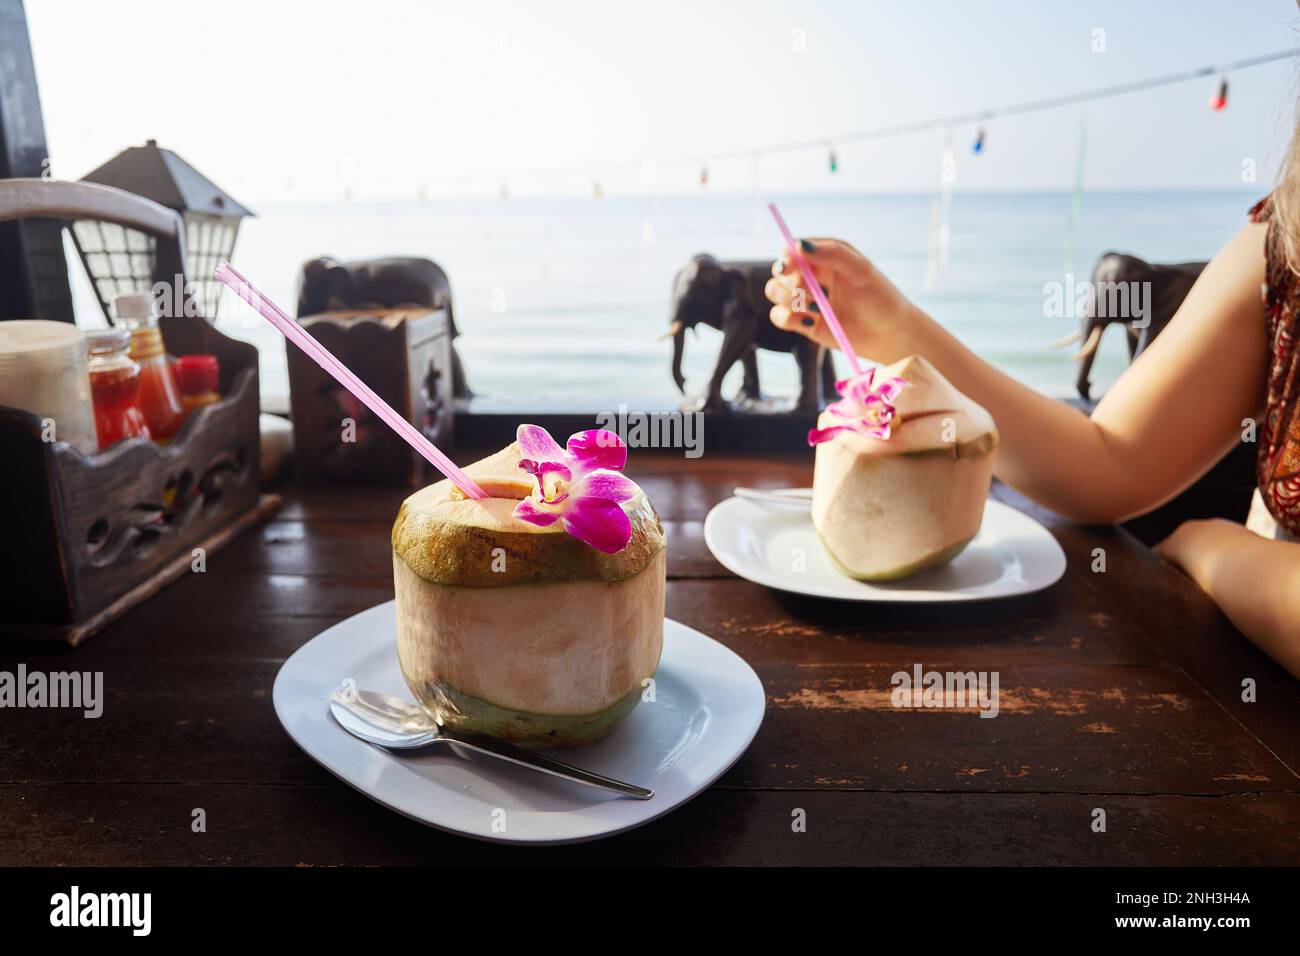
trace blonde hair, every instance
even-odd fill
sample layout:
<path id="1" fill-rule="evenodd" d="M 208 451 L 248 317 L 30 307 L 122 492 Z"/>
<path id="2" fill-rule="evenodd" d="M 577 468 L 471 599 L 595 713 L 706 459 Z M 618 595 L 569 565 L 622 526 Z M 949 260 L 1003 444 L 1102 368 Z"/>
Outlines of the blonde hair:
<path id="1" fill-rule="evenodd" d="M 1277 184 L 1272 194 L 1272 236 L 1288 268 L 1294 273 L 1300 275 L 1300 116 L 1285 159 L 1279 171 Z"/>

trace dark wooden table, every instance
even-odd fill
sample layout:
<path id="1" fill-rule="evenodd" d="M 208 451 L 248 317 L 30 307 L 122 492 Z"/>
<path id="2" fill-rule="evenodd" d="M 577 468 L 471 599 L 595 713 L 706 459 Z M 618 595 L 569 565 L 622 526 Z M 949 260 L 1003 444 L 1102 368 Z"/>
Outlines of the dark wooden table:
<path id="1" fill-rule="evenodd" d="M 1277 864 L 1300 863 L 1300 685 L 1240 637 L 1198 589 L 1121 530 L 1077 528 L 1038 513 L 1065 547 L 1070 569 L 1053 589 L 1027 598 L 951 608 L 849 605 L 791 597 L 733 577 L 714 561 L 703 543 L 703 517 L 737 483 L 776 487 L 810 482 L 810 458 L 676 457 L 638 452 L 629 471 L 649 491 L 670 536 L 668 614 L 730 646 L 753 665 L 768 691 L 767 716 L 750 750 L 709 791 L 665 818 L 614 839 L 562 848 L 511 848 L 451 836 L 402 818 L 343 785 L 296 748 L 278 724 L 269 695 L 279 666 L 302 642 L 347 616 L 392 598 L 388 532 L 402 491 L 282 487 L 286 503 L 278 517 L 211 558 L 206 573 L 188 575 L 75 651 L 9 644 L 0 650 L 0 669 L 95 670 L 105 673 L 106 710 L 98 721 L 60 710 L 0 710 L 0 864 L 395 864 L 524 861 L 590 861 L 686 864 Z M 927 669 L 999 671 L 1002 713 L 994 720 L 948 710 L 898 710 L 889 705 L 890 675 L 919 663 Z M 190 829 L 195 808 L 206 811 L 206 833 Z M 806 811 L 807 832 L 792 832 L 792 812 Z M 1106 812 L 1106 833 L 1093 832 L 1094 809 Z M 1241 699 L 1247 677 L 1256 683 L 1256 703 Z M 1092 571 L 1097 548 L 1105 549 L 1106 572 Z M 1028 508 L 1001 487 L 998 496 Z"/>

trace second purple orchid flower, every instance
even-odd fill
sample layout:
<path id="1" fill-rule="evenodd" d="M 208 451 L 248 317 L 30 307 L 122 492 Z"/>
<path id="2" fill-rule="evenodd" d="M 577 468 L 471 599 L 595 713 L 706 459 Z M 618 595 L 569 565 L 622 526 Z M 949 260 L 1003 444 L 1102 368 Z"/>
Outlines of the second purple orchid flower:
<path id="1" fill-rule="evenodd" d="M 809 430 L 808 445 L 816 445 L 830 440 L 842 432 L 851 431 L 881 440 L 889 439 L 891 432 L 891 423 L 896 413 L 894 402 L 908 382 L 899 376 L 883 381 L 878 387 L 874 382 L 876 369 L 872 368 L 863 374 L 836 382 L 836 388 L 842 397 L 840 401 L 827 405 L 827 411 L 844 423 Z"/>
<path id="2" fill-rule="evenodd" d="M 514 517 L 540 527 L 547 527 L 560 520 L 568 533 L 605 553 L 616 553 L 626 547 L 631 537 L 631 522 L 620 505 L 640 494 L 639 486 L 621 473 L 627 458 L 627 447 L 617 434 L 606 430 L 589 430 L 572 435 L 563 449 L 545 429 L 537 425 L 521 424 L 516 431 L 523 458 L 519 465 L 534 478 L 534 493 L 519 502 L 512 513 Z"/>

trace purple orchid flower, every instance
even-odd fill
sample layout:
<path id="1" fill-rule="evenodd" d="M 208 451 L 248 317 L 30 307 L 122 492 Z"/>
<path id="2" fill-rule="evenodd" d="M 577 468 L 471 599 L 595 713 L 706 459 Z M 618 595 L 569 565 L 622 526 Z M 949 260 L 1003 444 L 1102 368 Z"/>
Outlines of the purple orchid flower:
<path id="1" fill-rule="evenodd" d="M 896 413 L 894 402 L 908 382 L 900 377 L 889 378 L 878 386 L 874 385 L 875 368 L 860 375 L 836 382 L 836 388 L 843 399 L 828 406 L 827 411 L 836 418 L 842 419 L 845 423 L 809 430 L 808 445 L 816 445 L 830 440 L 843 431 L 853 431 L 876 439 L 887 440 L 891 434 L 891 423 Z"/>
<path id="2" fill-rule="evenodd" d="M 616 433 L 605 430 L 589 430 L 572 435 L 563 450 L 546 430 L 537 425 L 521 424 L 516 431 L 523 457 L 519 466 L 534 477 L 534 492 L 515 507 L 512 516 L 543 528 L 562 520 L 566 532 L 605 553 L 616 553 L 626 547 L 631 537 L 631 523 L 620 504 L 636 497 L 641 489 L 620 472 L 627 460 L 627 447 Z"/>

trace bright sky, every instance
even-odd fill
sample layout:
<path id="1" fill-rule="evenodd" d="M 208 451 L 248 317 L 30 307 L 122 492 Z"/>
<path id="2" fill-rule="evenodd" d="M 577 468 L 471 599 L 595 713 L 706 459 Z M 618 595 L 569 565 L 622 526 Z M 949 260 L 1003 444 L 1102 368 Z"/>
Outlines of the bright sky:
<path id="1" fill-rule="evenodd" d="M 1296 0 L 1095 0 L 1091 2 L 775 2 L 486 2 L 198 0 L 26 0 L 54 173 L 76 179 L 126 146 L 157 138 L 250 206 L 271 199 L 379 198 L 496 193 L 502 177 L 519 171 L 579 167 L 579 174 L 540 182 L 510 175 L 510 192 L 587 192 L 598 178 L 609 193 L 644 190 L 643 163 L 672 156 L 693 156 L 807 139 L 1077 91 L 1298 46 Z M 1086 184 L 1091 188 L 1240 188 L 1242 160 L 1255 160 L 1261 183 L 1270 180 L 1294 122 L 1296 67 L 1287 61 L 1230 75 L 1230 107 L 1219 115 L 1208 110 L 1212 79 L 1088 106 Z M 825 150 L 709 164 L 711 189 L 929 190 L 939 181 L 938 132 L 839 148 L 840 173 L 828 176 Z M 954 129 L 958 189 L 1057 189 L 1073 184 L 1081 109 L 990 122 L 985 155 L 970 157 L 971 127 Z M 699 189 L 694 159 L 686 167 L 655 168 L 653 189 Z M 1105 52 L 1092 52 L 1097 29 L 1105 30 Z"/>

